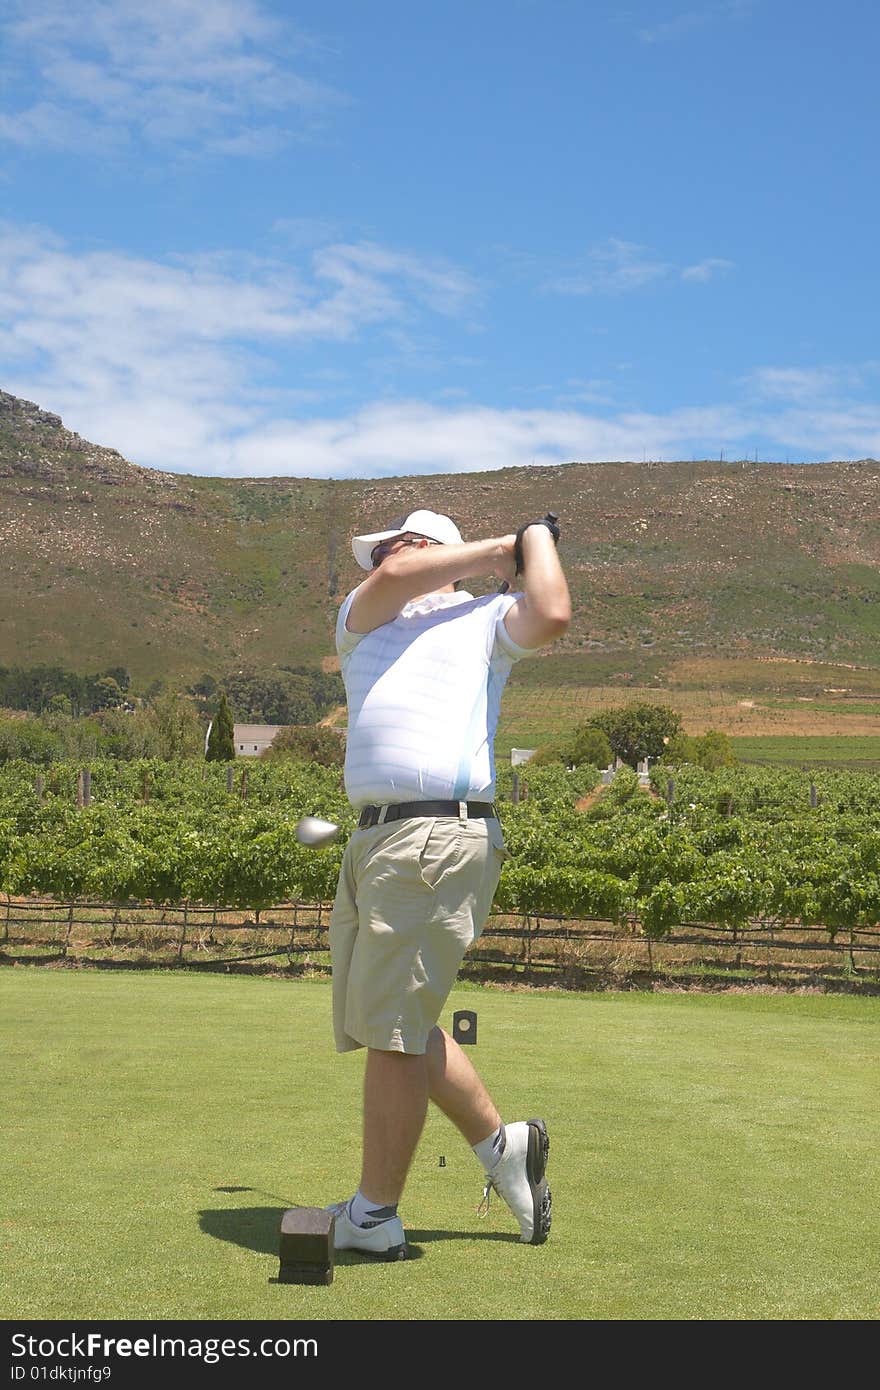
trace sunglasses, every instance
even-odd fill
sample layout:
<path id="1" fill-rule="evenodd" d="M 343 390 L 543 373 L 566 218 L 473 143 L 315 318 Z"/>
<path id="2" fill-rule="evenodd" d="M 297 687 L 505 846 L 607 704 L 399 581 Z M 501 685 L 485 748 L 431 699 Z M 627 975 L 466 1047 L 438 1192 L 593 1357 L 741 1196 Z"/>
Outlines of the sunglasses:
<path id="1" fill-rule="evenodd" d="M 420 545 L 426 539 L 431 546 L 439 543 L 425 537 L 400 535 L 401 536 L 392 537 L 378 544 L 371 553 L 371 561 L 373 568 L 377 567 L 387 555 L 391 553 L 397 546 L 402 544 L 407 546 Z"/>

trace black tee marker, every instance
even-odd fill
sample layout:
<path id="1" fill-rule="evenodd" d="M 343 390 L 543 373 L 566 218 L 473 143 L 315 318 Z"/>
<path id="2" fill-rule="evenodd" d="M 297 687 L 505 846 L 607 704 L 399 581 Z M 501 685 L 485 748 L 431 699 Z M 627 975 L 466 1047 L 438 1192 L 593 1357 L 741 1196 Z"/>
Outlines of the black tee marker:
<path id="1" fill-rule="evenodd" d="M 460 1010 L 453 1013 L 453 1039 L 460 1045 L 477 1045 L 477 1013 L 469 1010 Z"/>

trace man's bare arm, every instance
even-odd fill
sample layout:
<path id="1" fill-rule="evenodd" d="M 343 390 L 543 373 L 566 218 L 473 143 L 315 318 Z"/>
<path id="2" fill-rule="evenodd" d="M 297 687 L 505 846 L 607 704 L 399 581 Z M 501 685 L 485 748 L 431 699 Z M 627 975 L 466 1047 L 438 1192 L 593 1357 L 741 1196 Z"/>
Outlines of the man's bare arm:
<path id="1" fill-rule="evenodd" d="M 534 525 L 524 531 L 522 541 L 524 570 L 520 578 L 524 594 L 508 610 L 504 618 L 505 628 L 515 643 L 527 649 L 535 649 L 553 641 L 567 631 L 571 618 L 571 604 L 569 590 L 558 556 L 556 545 L 548 528 L 543 525 Z"/>
<path id="2" fill-rule="evenodd" d="M 396 618 L 406 603 L 416 597 L 443 589 L 458 580 L 493 575 L 504 577 L 512 550 L 513 536 L 453 545 L 434 545 L 412 546 L 387 556 L 357 590 L 347 617 L 346 627 L 350 632 L 364 634 Z"/>

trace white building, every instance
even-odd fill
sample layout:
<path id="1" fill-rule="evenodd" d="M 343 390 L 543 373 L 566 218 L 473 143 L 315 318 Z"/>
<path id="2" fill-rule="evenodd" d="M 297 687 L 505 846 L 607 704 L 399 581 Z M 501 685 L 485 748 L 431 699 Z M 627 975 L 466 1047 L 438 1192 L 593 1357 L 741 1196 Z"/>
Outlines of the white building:
<path id="1" fill-rule="evenodd" d="M 277 726 L 257 724 L 245 724 L 233 723 L 233 742 L 236 756 L 256 757 L 272 744 L 275 736 L 279 730 L 290 726 Z M 205 746 L 206 752 L 213 722 L 211 719 L 206 733 Z"/>
<path id="2" fill-rule="evenodd" d="M 277 726 L 257 724 L 241 724 L 235 723 L 233 727 L 234 744 L 236 756 L 257 756 L 270 746 L 279 730 L 288 726 Z"/>

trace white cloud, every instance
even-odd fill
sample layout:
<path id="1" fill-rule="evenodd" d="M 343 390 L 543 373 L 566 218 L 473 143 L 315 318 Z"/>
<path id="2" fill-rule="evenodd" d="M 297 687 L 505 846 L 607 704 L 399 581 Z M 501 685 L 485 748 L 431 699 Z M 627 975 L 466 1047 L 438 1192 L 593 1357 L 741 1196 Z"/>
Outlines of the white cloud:
<path id="1" fill-rule="evenodd" d="M 597 293 L 614 294 L 637 290 L 652 281 L 666 276 L 672 268 L 668 263 L 655 258 L 647 248 L 615 238 L 609 239 L 590 248 L 579 266 L 546 282 L 545 288 L 567 294 L 587 295 Z"/>
<path id="2" fill-rule="evenodd" d="M 717 457 L 722 448 L 727 459 L 751 454 L 751 441 L 758 436 L 780 456 L 789 452 L 793 458 L 850 458 L 880 455 L 880 407 L 855 405 L 827 410 L 788 410 L 779 415 L 757 412 L 735 405 L 675 408 L 664 414 L 637 411 L 621 412 L 606 418 L 573 410 L 516 410 L 467 405 L 449 407 L 418 401 L 400 401 L 372 405 L 345 417 L 278 421 L 233 440 L 219 472 L 234 476 L 370 477 L 487 471 L 513 466 L 547 465 L 576 461 L 638 461 L 655 458 Z"/>
<path id="3" fill-rule="evenodd" d="M 706 282 L 717 275 L 725 273 L 734 268 L 734 263 L 726 259 L 714 257 L 706 259 L 696 264 L 682 268 L 680 273 L 682 279 L 699 282 Z"/>
<path id="4" fill-rule="evenodd" d="M 589 248 L 580 262 L 544 281 L 544 289 L 564 294 L 583 295 L 603 294 L 612 295 L 637 291 L 652 283 L 675 275 L 686 281 L 704 283 L 733 269 L 733 262 L 719 257 L 710 257 L 690 266 L 678 267 L 672 262 L 659 256 L 648 247 L 612 237 Z"/>
<path id="5" fill-rule="evenodd" d="M 638 38 L 647 45 L 679 40 L 702 28 L 724 19 L 746 17 L 754 7 L 755 0 L 716 0 L 716 3 L 706 4 L 698 8 L 680 12 L 670 18 L 638 30 Z"/>
<path id="6" fill-rule="evenodd" d="M 445 315 L 460 315 L 477 296 L 477 284 L 471 277 L 456 267 L 438 260 L 426 261 L 410 254 L 392 250 L 370 242 L 352 244 L 336 244 L 317 251 L 315 255 L 315 270 L 317 275 L 337 283 L 342 291 L 357 298 L 373 292 L 371 288 L 397 278 L 405 281 L 414 299 L 435 312 Z"/>
<path id="7" fill-rule="evenodd" d="M 337 224 L 327 220 L 309 217 L 278 218 L 272 223 L 271 232 L 279 244 L 295 249 L 309 248 L 341 240 L 341 231 Z"/>
<path id="8" fill-rule="evenodd" d="M 589 405 L 610 405 L 614 403 L 616 393 L 614 384 L 607 378 L 578 379 L 572 378 L 566 382 L 563 391 L 554 388 L 553 400 L 555 404 L 567 406 L 588 404 Z"/>
<path id="9" fill-rule="evenodd" d="M 155 261 L 114 251 L 75 252 L 44 229 L 0 225 L 0 362 L 7 390 L 54 406 L 84 436 L 118 447 L 133 460 L 162 467 L 217 469 L 229 455 L 229 439 L 239 431 L 260 427 L 269 409 L 317 398 L 318 391 L 267 389 L 277 370 L 275 355 L 293 345 L 352 341 L 373 326 L 405 357 L 406 341 L 398 333 L 427 314 L 461 315 L 477 297 L 477 285 L 457 267 L 372 243 L 339 243 L 314 250 L 300 266 L 228 253 Z"/>
<path id="10" fill-rule="evenodd" d="M 228 471 L 236 475 L 302 475 L 327 477 L 376 476 L 484 471 L 518 465 L 546 465 L 576 460 L 640 459 L 665 453 L 709 432 L 716 439 L 720 430 L 725 438 L 743 426 L 731 409 L 682 410 L 665 417 L 635 412 L 607 420 L 574 411 L 544 410 L 506 410 L 480 406 L 444 407 L 411 400 L 371 405 L 347 418 L 278 422 L 235 443 L 230 453 Z"/>
<path id="11" fill-rule="evenodd" d="M 739 399 L 696 408 L 676 403 L 663 413 L 621 408 L 606 378 L 571 379 L 558 385 L 548 409 L 511 409 L 440 395 L 432 402 L 406 397 L 353 406 L 342 364 L 309 361 L 291 391 L 278 384 L 283 355 L 294 345 L 357 342 L 378 336 L 400 354 L 425 356 L 418 329 L 427 314 L 466 314 L 478 289 L 459 268 L 370 242 L 336 242 L 305 255 L 295 264 L 228 253 L 156 261 L 108 250 L 77 252 L 41 228 L 0 227 L 0 369 L 3 388 L 60 413 L 70 429 L 120 450 L 135 462 L 176 471 L 239 475 L 372 476 L 489 470 L 515 465 L 604 460 L 751 454 L 755 442 L 793 457 L 857 457 L 880 453 L 880 405 L 856 398 L 879 370 L 879 363 L 806 369 L 788 366 L 760 367 L 738 384 Z M 437 367 L 453 360 L 438 350 Z"/>
<path id="12" fill-rule="evenodd" d="M 851 364 L 810 368 L 794 367 L 761 367 L 752 372 L 745 382 L 761 397 L 801 404 L 821 402 L 826 404 L 840 395 L 857 390 L 880 369 L 880 364 L 868 362 L 857 366 Z"/>
<path id="13" fill-rule="evenodd" d="M 2 32 L 10 51 L 17 54 L 18 73 L 36 99 L 13 106 L 13 80 L 7 82 L 6 110 L 0 114 L 0 138 L 25 146 L 120 148 L 138 138 L 157 146 L 198 147 L 227 154 L 262 155 L 275 151 L 344 99 L 338 91 L 293 69 L 292 62 L 305 63 L 308 43 L 287 24 L 276 21 L 254 0 L 154 0 L 148 5 L 132 0 L 17 0 L 9 12 Z"/>
<path id="14" fill-rule="evenodd" d="M 865 457 L 880 458 L 880 408 L 877 404 L 846 401 L 835 406 L 793 407 L 773 416 L 767 415 L 761 419 L 767 436 L 795 456 L 796 451 L 811 458 L 848 459 Z"/>

